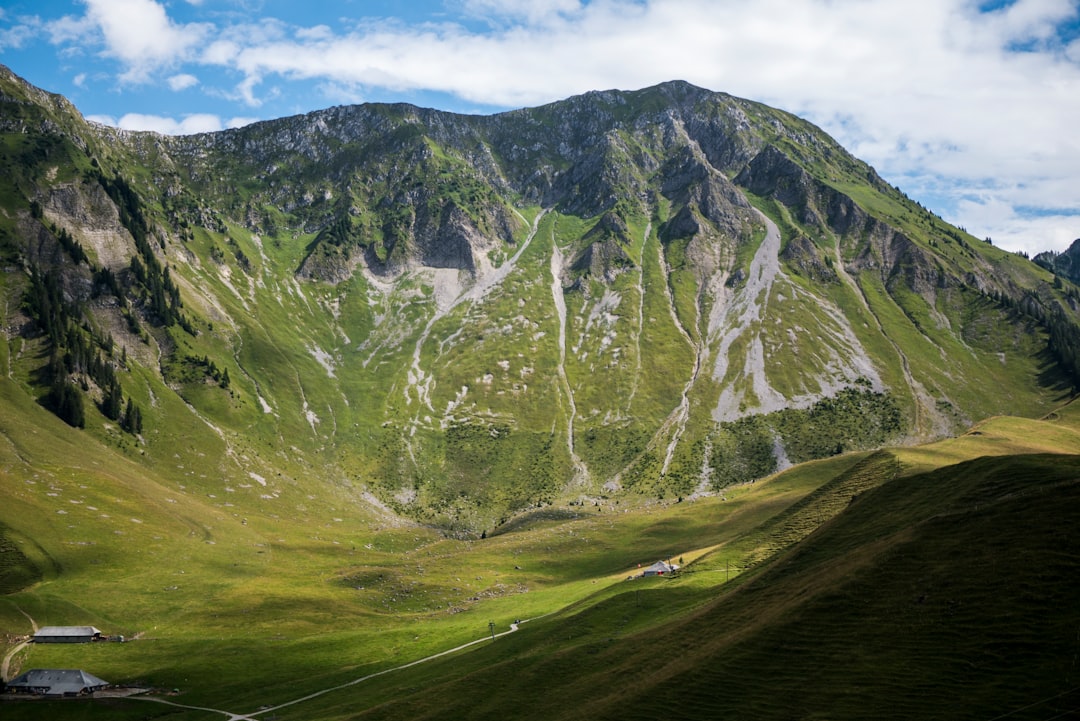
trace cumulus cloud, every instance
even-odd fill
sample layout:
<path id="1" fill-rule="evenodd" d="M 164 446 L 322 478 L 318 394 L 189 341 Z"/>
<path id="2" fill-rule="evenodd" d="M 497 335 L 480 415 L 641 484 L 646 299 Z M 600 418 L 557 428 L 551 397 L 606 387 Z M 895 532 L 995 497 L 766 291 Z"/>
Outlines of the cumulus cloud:
<path id="1" fill-rule="evenodd" d="M 135 113 L 128 113 L 118 119 L 109 116 L 97 115 L 88 116 L 89 120 L 103 124 L 127 130 L 142 131 L 149 131 L 167 135 L 184 135 L 208 132 L 214 132 L 224 129 L 220 117 L 210 114 L 190 114 L 179 120 L 169 117 Z"/>
<path id="2" fill-rule="evenodd" d="M 199 81 L 194 75 L 188 74 L 178 74 L 170 77 L 168 80 L 169 87 L 174 91 L 181 91 L 197 85 Z"/>
<path id="3" fill-rule="evenodd" d="M 151 0 L 84 0 L 87 10 L 84 21 L 90 23 L 101 35 L 105 48 L 104 53 L 122 62 L 127 67 L 121 78 L 126 81 L 145 82 L 153 71 L 161 67 L 168 67 L 189 56 L 193 49 L 202 42 L 213 27 L 208 24 L 177 24 L 169 18 L 163 5 Z"/>
<path id="4" fill-rule="evenodd" d="M 7 50 L 22 48 L 36 37 L 40 31 L 42 23 L 38 17 L 29 17 L 11 18 L 7 12 L 0 8 L 0 22 L 12 21 L 12 26 L 5 28 L 0 28 L 0 52 Z"/>
<path id="5" fill-rule="evenodd" d="M 89 115 L 86 119 L 102 124 L 126 130 L 155 132 L 164 135 L 186 135 L 211 132 L 242 127 L 258 121 L 258 118 L 238 116 L 224 121 L 218 115 L 202 113 L 187 114 L 180 119 L 165 116 L 134 113 L 128 113 L 118 119 L 108 115 Z"/>
<path id="6" fill-rule="evenodd" d="M 997 198 L 987 198 L 983 200 L 963 200 L 958 204 L 954 222 L 966 228 L 983 227 L 989 229 L 979 236 L 990 237 L 995 245 L 1012 250 L 1022 250 L 1033 256 L 1040 252 L 1051 249 L 1061 251 L 1069 247 L 1074 240 L 1080 238 L 1080 213 L 1045 213 L 1039 212 L 1021 215 L 1011 203 Z"/>

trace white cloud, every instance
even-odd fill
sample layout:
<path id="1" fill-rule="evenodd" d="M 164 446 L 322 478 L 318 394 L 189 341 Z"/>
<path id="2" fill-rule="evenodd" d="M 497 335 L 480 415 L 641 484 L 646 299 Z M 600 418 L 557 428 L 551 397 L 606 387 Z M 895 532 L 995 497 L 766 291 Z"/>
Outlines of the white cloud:
<path id="1" fill-rule="evenodd" d="M 259 121 L 259 118 L 236 116 L 224 122 L 218 115 L 199 113 L 186 115 L 180 119 L 165 116 L 134 113 L 128 113 L 118 119 L 107 115 L 89 115 L 87 119 L 98 123 L 126 130 L 139 131 L 150 131 L 165 135 L 186 135 L 211 132 L 242 127 Z"/>
<path id="2" fill-rule="evenodd" d="M 170 117 L 135 113 L 127 113 L 118 120 L 110 118 L 94 117 L 93 120 L 127 130 L 144 131 L 150 131 L 168 135 L 185 135 L 220 131 L 225 127 L 218 115 L 200 113 L 187 115 L 179 120 Z"/>
<path id="3" fill-rule="evenodd" d="M 213 65 L 221 65 L 226 66 L 231 65 L 239 54 L 241 47 L 239 44 L 228 40 L 215 40 L 208 45 L 203 51 L 201 57 L 202 62 Z"/>
<path id="4" fill-rule="evenodd" d="M 145 82 L 153 71 L 161 67 L 168 67 L 185 58 L 199 45 L 213 28 L 206 24 L 176 24 L 168 16 L 164 6 L 152 0 L 84 0 L 87 6 L 86 20 L 92 23 L 101 34 L 105 47 L 105 54 L 121 61 L 127 68 L 120 79 L 132 82 Z"/>
<path id="5" fill-rule="evenodd" d="M 168 81 L 169 87 L 174 91 L 181 91 L 197 85 L 199 81 L 196 77 L 190 74 L 178 74 L 169 78 Z"/>
<path id="6" fill-rule="evenodd" d="M 259 118 L 238 116 L 230 119 L 226 122 L 226 128 L 233 129 L 243 127 L 259 121 Z"/>
<path id="7" fill-rule="evenodd" d="M 0 29 L 0 52 L 7 50 L 19 49 L 25 46 L 38 35 L 41 27 L 41 20 L 36 17 L 17 18 L 10 27 Z M 7 14 L 0 8 L 0 20 L 8 20 Z"/>
<path id="8" fill-rule="evenodd" d="M 1015 251 L 1022 250 L 1033 256 L 1040 252 L 1052 249 L 1060 251 L 1067 249 L 1075 239 L 1080 238 L 1080 213 L 1037 214 L 1033 216 L 1022 216 L 1009 202 L 992 198 L 982 202 L 965 200 L 960 203 L 952 221 L 971 230 L 973 225 L 986 229 L 977 233 L 978 237 L 991 237 L 994 245 Z"/>
<path id="9" fill-rule="evenodd" d="M 301 28 L 296 31 L 296 37 L 302 40 L 311 42 L 325 40 L 333 38 L 334 34 L 333 30 L 329 27 L 325 25 L 320 25 L 310 28 Z"/>
<path id="10" fill-rule="evenodd" d="M 64 16 L 54 21 L 47 22 L 45 29 L 49 36 L 50 42 L 57 45 L 69 43 L 78 43 L 84 40 L 87 35 L 94 32 L 94 25 L 87 17 Z"/>

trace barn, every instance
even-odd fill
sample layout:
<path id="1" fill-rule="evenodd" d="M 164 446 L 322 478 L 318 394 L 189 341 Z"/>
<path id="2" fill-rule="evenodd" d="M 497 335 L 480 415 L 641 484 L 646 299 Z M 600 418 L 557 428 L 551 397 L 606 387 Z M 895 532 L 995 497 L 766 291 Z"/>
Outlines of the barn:
<path id="1" fill-rule="evenodd" d="M 78 670 L 32 669 L 7 683 L 7 692 L 53 696 L 76 696 L 88 694 L 108 686 L 108 682 L 84 671 Z"/>
<path id="2" fill-rule="evenodd" d="M 34 634 L 33 641 L 37 643 L 87 643 L 101 639 L 101 631 L 93 626 L 47 626 L 40 629 Z"/>
<path id="3" fill-rule="evenodd" d="M 672 575 L 679 567 L 673 564 L 667 563 L 663 561 L 658 561 L 644 570 L 641 575 L 646 577 L 653 576 L 659 576 Z"/>

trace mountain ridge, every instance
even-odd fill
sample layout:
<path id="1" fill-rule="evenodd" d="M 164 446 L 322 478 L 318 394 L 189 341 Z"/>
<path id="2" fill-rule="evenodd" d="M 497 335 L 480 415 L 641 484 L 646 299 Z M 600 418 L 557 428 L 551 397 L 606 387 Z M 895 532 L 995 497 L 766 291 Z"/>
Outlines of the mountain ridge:
<path id="1" fill-rule="evenodd" d="M 983 416 L 1019 410 L 1037 415 L 1067 397 L 1076 369 L 1076 293 L 1031 262 L 972 238 L 913 202 L 808 122 L 762 105 L 676 81 L 637 91 L 596 91 L 551 104 L 486 116 L 465 116 L 401 104 L 338 107 L 209 134 L 176 137 L 116 130 L 85 122 L 68 102 L 28 86 L 8 71 L 0 87 L 0 126 L 10 137 L 4 163 L 15 171 L 3 194 L 5 254 L 15 268 L 52 268 L 86 319 L 140 367 L 107 359 L 160 438 L 141 435 L 141 451 L 154 455 L 174 446 L 161 400 L 168 393 L 203 422 L 203 435 L 254 449 L 250 472 L 268 479 L 281 452 L 327 465 L 359 493 L 373 493 L 402 514 L 476 532 L 515 513 L 567 496 L 687 496 L 765 475 L 790 463 L 857 448 L 947 436 Z M 79 368 L 63 374 L 100 406 L 106 389 Z M 35 341 L 33 317 L 22 317 L 19 341 L 69 351 L 66 340 Z M 26 275 L 7 273 L 9 292 L 19 293 Z M 223 457 L 222 470 L 240 465 L 236 451 Z M 21 377 L 37 372 L 24 356 Z"/>

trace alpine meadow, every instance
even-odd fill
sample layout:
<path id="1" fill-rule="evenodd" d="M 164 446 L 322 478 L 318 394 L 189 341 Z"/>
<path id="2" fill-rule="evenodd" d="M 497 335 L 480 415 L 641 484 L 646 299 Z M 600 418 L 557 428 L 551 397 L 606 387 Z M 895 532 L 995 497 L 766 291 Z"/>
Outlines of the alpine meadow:
<path id="1" fill-rule="evenodd" d="M 42 698 L 11 685 L 0 704 L 3 719 L 706 719 L 1048 719 L 1080 714 L 1080 405 L 1080 294 L 1071 251 L 1026 258 L 945 223 L 808 122 L 778 109 L 675 81 L 636 91 L 595 91 L 544 106 L 475 117 L 399 104 L 348 105 L 213 133 L 179 136 L 121 130 L 85 120 L 72 104 L 0 67 L 0 646 L 5 683 L 33 669 L 79 669 L 116 687 L 79 700 Z M 44 626 L 90 626 L 125 643 L 30 643 Z"/>

